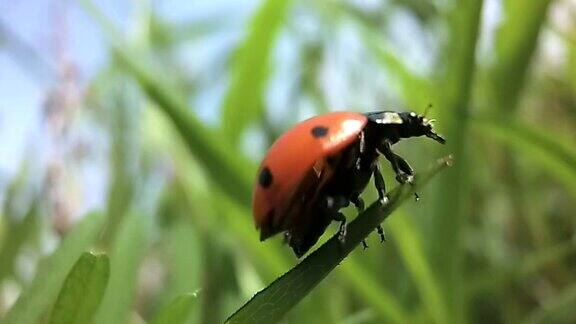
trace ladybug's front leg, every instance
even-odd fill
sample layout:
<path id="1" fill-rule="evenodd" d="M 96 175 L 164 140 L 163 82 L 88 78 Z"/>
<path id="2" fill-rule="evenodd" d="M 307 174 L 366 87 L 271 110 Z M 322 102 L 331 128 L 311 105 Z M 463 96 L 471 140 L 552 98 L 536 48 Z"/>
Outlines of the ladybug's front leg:
<path id="1" fill-rule="evenodd" d="M 391 164 L 393 169 L 396 174 L 396 179 L 400 184 L 406 183 L 413 184 L 413 176 L 414 172 L 412 168 L 406 160 L 400 156 L 394 153 L 391 148 L 391 144 L 388 140 L 384 140 L 378 147 L 378 151 L 380 151 Z M 416 192 L 415 195 L 416 200 L 420 199 Z"/>

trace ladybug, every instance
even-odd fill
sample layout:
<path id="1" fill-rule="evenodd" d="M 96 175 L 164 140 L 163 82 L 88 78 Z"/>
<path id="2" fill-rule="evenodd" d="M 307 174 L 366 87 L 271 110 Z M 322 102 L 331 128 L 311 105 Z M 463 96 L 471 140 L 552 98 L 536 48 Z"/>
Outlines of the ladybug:
<path id="1" fill-rule="evenodd" d="M 360 195 L 372 176 L 382 205 L 387 202 L 385 183 L 379 169 L 378 158 L 381 154 L 389 161 L 396 175 L 396 180 L 401 183 L 412 183 L 414 170 L 404 159 L 392 151 L 391 146 L 403 138 L 426 136 L 442 144 L 446 143 L 445 139 L 434 131 L 432 121 L 414 112 L 377 111 L 364 114 L 352 112 L 332 112 L 311 118 L 300 123 L 282 135 L 270 148 L 259 167 L 253 197 L 253 215 L 256 226 L 260 231 L 261 241 L 281 232 L 285 232 L 286 241 L 298 257 L 304 255 L 317 241 L 332 220 L 340 222 L 339 237 L 342 242 L 346 235 L 346 218 L 339 210 L 352 202 L 360 213 L 364 208 L 364 203 Z M 384 241 L 384 233 L 380 226 L 376 229 Z"/>

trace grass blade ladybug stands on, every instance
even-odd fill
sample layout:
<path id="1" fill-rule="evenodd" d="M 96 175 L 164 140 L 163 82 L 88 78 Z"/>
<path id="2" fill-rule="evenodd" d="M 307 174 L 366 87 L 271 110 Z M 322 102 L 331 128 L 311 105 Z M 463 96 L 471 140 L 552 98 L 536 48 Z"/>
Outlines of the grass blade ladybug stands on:
<path id="1" fill-rule="evenodd" d="M 297 256 L 301 257 L 314 245 L 332 220 L 340 222 L 339 239 L 344 242 L 346 235 L 346 218 L 339 210 L 353 203 L 359 212 L 364 210 L 364 202 L 360 196 L 373 175 L 380 202 L 386 203 L 386 190 L 384 180 L 379 168 L 378 159 L 381 154 L 389 161 L 399 183 L 412 183 L 414 172 L 408 162 L 392 151 L 391 146 L 404 138 L 426 136 L 444 145 L 445 139 L 434 131 L 431 120 L 412 112 L 379 111 L 365 114 L 346 112 L 333 112 L 309 119 L 295 126 L 278 139 L 272 146 L 260 166 L 253 197 L 253 213 L 255 222 L 261 233 L 260 239 L 264 240 L 281 232 L 285 232 L 287 242 Z M 380 237 L 384 241 L 384 233 L 382 227 L 376 226 Z"/>
<path id="2" fill-rule="evenodd" d="M 405 200 L 425 185 L 428 181 L 452 162 L 451 156 L 439 160 L 430 170 L 420 174 L 416 174 L 412 185 L 401 185 L 388 193 L 389 200 L 384 207 L 379 201 L 375 202 L 349 224 L 345 242 L 340 241 L 336 235 L 304 259 L 296 266 L 258 293 L 236 312 L 228 318 L 227 323 L 272 323 L 277 321 L 300 301 L 322 280 L 358 245 Z M 402 319 L 390 319 L 401 323 Z"/>
<path id="3" fill-rule="evenodd" d="M 274 143 L 260 166 L 254 191 L 253 209 L 254 219 L 263 240 L 284 231 L 287 243 L 298 257 L 304 255 L 317 241 L 332 220 L 340 222 L 340 231 L 320 248 L 287 273 L 279 278 L 253 298 L 227 320 L 231 323 L 269 322 L 278 320 L 305 296 L 361 242 L 365 246 L 364 239 L 376 228 L 383 241 L 384 234 L 380 224 L 404 199 L 413 194 L 417 197 L 416 190 L 452 161 L 450 157 L 440 160 L 434 168 L 417 179 L 413 170 L 404 159 L 392 151 L 391 146 L 402 138 L 426 136 L 444 145 L 445 139 L 435 132 L 430 121 L 424 117 L 412 112 L 402 112 L 381 111 L 364 114 L 341 112 L 330 113 L 309 119 L 299 124 L 287 132 Z M 399 187 L 387 194 L 384 181 L 379 169 L 378 158 L 381 153 L 390 162 L 399 183 L 411 185 Z M 364 212 L 364 203 L 360 195 L 373 175 L 379 198 Z M 345 217 L 338 211 L 352 202 L 361 214 L 348 226 Z"/>

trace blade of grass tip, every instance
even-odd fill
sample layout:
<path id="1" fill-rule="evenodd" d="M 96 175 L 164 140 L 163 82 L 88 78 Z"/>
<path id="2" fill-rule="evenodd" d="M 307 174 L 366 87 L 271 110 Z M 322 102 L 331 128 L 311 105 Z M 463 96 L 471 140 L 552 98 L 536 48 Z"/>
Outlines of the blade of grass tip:
<path id="1" fill-rule="evenodd" d="M 475 71 L 476 46 L 480 28 L 480 20 L 483 4 L 483 0 L 472 0 L 470 1 L 457 1 L 448 13 L 449 35 L 443 55 L 446 60 L 444 76 L 439 80 L 437 93 L 441 94 L 438 112 L 442 125 L 446 125 L 445 134 L 448 139 L 446 149 L 453 153 L 458 160 L 454 168 L 450 169 L 438 184 L 434 205 L 433 220 L 429 227 L 429 258 L 438 277 L 448 308 L 449 322 L 464 323 L 465 319 L 467 301 L 463 299 L 463 292 L 462 288 L 464 268 L 464 260 L 462 244 L 463 227 L 466 221 L 469 185 L 468 157 L 468 121 L 469 107 Z"/>
<path id="2" fill-rule="evenodd" d="M 518 0 L 503 0 L 505 18 L 496 35 L 496 55 L 495 64 L 492 68 L 492 80 L 491 84 L 495 93 L 496 105 L 502 112 L 516 109 L 520 92 L 523 87 L 528 68 L 538 42 L 538 36 L 546 18 L 551 0 L 530 1 Z M 521 15 L 517 14 L 522 11 Z"/>
<path id="3" fill-rule="evenodd" d="M 168 82 L 162 80 L 163 73 L 158 73 L 147 60 L 143 60 L 141 56 L 125 45 L 117 28 L 89 0 L 77 0 L 81 5 L 95 20 L 101 27 L 109 38 L 112 46 L 124 69 L 136 79 L 140 86 L 148 96 L 170 119 L 185 142 L 188 148 L 203 165 L 214 181 L 229 195 L 242 204 L 249 205 L 252 191 L 251 185 L 253 176 L 255 172 L 254 167 L 234 146 L 228 144 L 222 137 L 220 133 L 208 128 L 194 116 L 187 105 L 184 97 L 170 86 Z"/>
<path id="4" fill-rule="evenodd" d="M 402 211 L 398 211 L 397 217 L 395 217 L 389 221 L 389 228 L 394 234 L 399 253 L 410 274 L 413 278 L 417 288 L 420 294 L 425 308 L 436 323 L 447 323 L 448 316 L 446 305 L 443 294 L 426 256 L 419 234 L 414 226 Z"/>
<path id="5" fill-rule="evenodd" d="M 96 254 L 85 252 L 78 260 L 66 278 L 54 307 L 52 313 L 49 323 L 57 324 L 86 323 L 90 323 L 93 316 L 99 306 L 105 291 L 108 281 L 110 271 L 109 258 L 104 254 Z"/>
<path id="6" fill-rule="evenodd" d="M 230 86 L 224 100 L 223 109 L 223 129 L 231 143 L 237 144 L 243 129 L 251 122 L 262 116 L 263 106 L 262 102 L 268 75 L 269 64 L 273 53 L 274 47 L 280 28 L 293 0 L 268 0 L 263 2 L 249 23 L 247 36 L 239 47 L 233 62 Z"/>
<path id="7" fill-rule="evenodd" d="M 104 218 L 102 214 L 98 213 L 87 214 L 84 219 L 80 221 L 63 240 L 55 252 L 39 265 L 37 273 L 35 278 L 28 289 L 24 291 L 16 302 L 3 319 L 3 323 L 16 323 L 20 324 L 37 323 L 44 312 L 48 311 L 48 309 L 57 298 L 58 292 L 69 271 L 82 253 L 94 242 L 104 225 Z"/>
<path id="8" fill-rule="evenodd" d="M 113 243 L 110 255 L 111 272 L 108 286 L 101 304 L 95 316 L 95 323 L 125 323 L 130 312 L 134 298 L 134 293 L 140 264 L 143 259 L 149 243 L 151 220 L 148 215 L 134 211 L 130 211 L 125 217 L 118 231 Z"/>
<path id="9" fill-rule="evenodd" d="M 192 311 L 194 302 L 197 300 L 197 292 L 180 295 L 176 298 L 169 304 L 159 311 L 151 322 L 153 324 L 173 324 L 186 323 L 186 322 Z"/>
<path id="10" fill-rule="evenodd" d="M 576 198 L 576 152 L 562 142 L 561 136 L 557 134 L 553 135 L 550 130 L 546 130 L 546 133 L 524 124 L 510 120 L 504 122 L 492 119 L 473 119 L 473 127 L 478 130 L 481 135 L 486 135 L 522 153 L 528 158 L 540 163 L 545 171 L 562 183 L 571 194 Z"/>
<path id="11" fill-rule="evenodd" d="M 280 277 L 263 290 L 258 293 L 227 320 L 227 323 L 243 323 L 276 322 L 295 305 L 300 301 L 323 279 L 364 239 L 396 209 L 401 203 L 429 181 L 432 177 L 452 163 L 451 156 L 440 160 L 430 171 L 421 175 L 417 175 L 413 186 L 406 185 L 397 187 L 389 193 L 389 203 L 383 207 L 379 202 L 373 204 L 348 225 L 346 241 L 342 243 L 338 240 L 337 235 L 333 237 L 288 272 Z"/>
<path id="12" fill-rule="evenodd" d="M 544 305 L 527 316 L 523 323 L 574 323 L 576 320 L 576 284 L 571 284 L 549 300 L 545 301 Z"/>

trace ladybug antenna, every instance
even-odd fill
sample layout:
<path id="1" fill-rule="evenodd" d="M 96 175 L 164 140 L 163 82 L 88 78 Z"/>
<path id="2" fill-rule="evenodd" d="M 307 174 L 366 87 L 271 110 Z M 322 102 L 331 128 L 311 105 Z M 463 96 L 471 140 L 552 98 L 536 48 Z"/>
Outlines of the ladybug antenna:
<path id="1" fill-rule="evenodd" d="M 423 113 L 423 116 L 427 116 L 428 112 L 432 109 L 433 106 L 430 102 L 425 109 Z"/>

